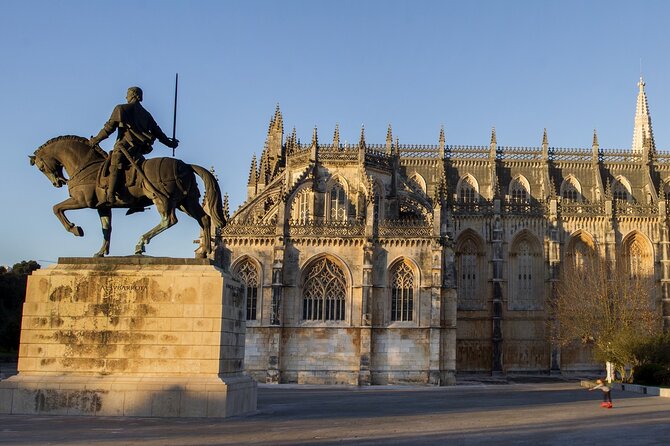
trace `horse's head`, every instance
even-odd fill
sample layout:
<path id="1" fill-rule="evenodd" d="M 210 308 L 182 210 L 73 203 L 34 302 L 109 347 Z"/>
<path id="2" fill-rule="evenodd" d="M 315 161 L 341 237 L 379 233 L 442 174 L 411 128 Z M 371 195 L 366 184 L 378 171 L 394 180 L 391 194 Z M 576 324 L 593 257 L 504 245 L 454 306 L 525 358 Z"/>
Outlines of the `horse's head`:
<path id="1" fill-rule="evenodd" d="M 67 179 L 63 176 L 63 166 L 57 159 L 52 156 L 50 156 L 44 151 L 44 147 L 42 147 L 35 151 L 33 155 L 29 155 L 31 165 L 35 165 L 51 182 L 56 187 L 61 187 L 67 183 Z"/>

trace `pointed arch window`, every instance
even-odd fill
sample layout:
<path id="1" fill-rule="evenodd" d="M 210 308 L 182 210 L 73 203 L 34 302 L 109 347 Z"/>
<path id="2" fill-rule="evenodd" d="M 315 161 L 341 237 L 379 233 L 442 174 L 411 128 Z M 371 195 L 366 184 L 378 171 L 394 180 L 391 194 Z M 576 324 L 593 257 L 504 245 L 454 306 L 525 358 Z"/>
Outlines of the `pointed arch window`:
<path id="1" fill-rule="evenodd" d="M 543 290 L 544 283 L 545 265 L 543 261 L 543 254 L 542 245 L 535 235 L 529 231 L 525 232 L 514 240 L 511 246 L 509 257 L 509 287 L 508 306 L 509 310 L 527 311 L 542 310 L 545 304 L 544 300 L 545 296 Z"/>
<path id="2" fill-rule="evenodd" d="M 411 267 L 404 262 L 401 262 L 393 268 L 391 277 L 392 283 L 391 289 L 392 293 L 391 298 L 391 321 L 413 321 L 414 295 L 414 274 Z"/>
<path id="3" fill-rule="evenodd" d="M 347 220 L 347 199 L 345 191 L 342 185 L 336 182 L 329 190 L 329 216 L 331 222 L 342 222 Z"/>
<path id="4" fill-rule="evenodd" d="M 629 201 L 630 195 L 629 190 L 621 179 L 617 179 L 614 183 L 612 191 L 612 195 L 614 200 L 621 201 Z"/>
<path id="5" fill-rule="evenodd" d="M 624 252 L 626 257 L 625 262 L 625 266 L 627 267 L 629 276 L 631 280 L 643 278 L 650 275 L 652 270 L 652 256 L 647 244 L 639 234 L 635 234 L 624 242 Z"/>
<path id="6" fill-rule="evenodd" d="M 244 260 L 236 269 L 235 274 L 245 286 L 246 304 L 246 320 L 256 320 L 257 318 L 259 278 L 258 270 L 251 260 Z"/>
<path id="7" fill-rule="evenodd" d="M 643 261 L 645 252 L 639 241 L 635 240 L 631 245 L 629 249 L 629 267 L 631 278 L 639 277 L 643 274 L 645 265 Z"/>
<path id="8" fill-rule="evenodd" d="M 458 198 L 460 202 L 465 203 L 472 203 L 478 201 L 478 188 L 473 178 L 469 176 L 465 176 L 467 177 L 462 178 L 458 190 Z"/>
<path id="9" fill-rule="evenodd" d="M 578 184 L 574 178 L 567 178 L 563 183 L 561 189 L 561 196 L 564 200 L 576 202 L 581 201 L 581 189 Z"/>
<path id="10" fill-rule="evenodd" d="M 292 211 L 292 219 L 297 223 L 302 224 L 306 224 L 310 219 L 310 203 L 311 195 L 308 189 L 304 188 L 297 194 L 294 200 Z"/>
<path id="11" fill-rule="evenodd" d="M 327 258 L 323 258 L 312 265 L 307 272 L 303 285 L 303 320 L 322 321 L 340 321 L 345 319 L 346 285 L 346 281 L 344 273 L 340 267 L 331 260 Z"/>
<path id="12" fill-rule="evenodd" d="M 424 179 L 418 174 L 414 174 L 409 180 L 408 182 L 414 191 L 424 194 L 426 193 L 426 183 Z"/>
<path id="13" fill-rule="evenodd" d="M 458 280 L 459 298 L 463 301 L 472 301 L 476 299 L 477 295 L 477 278 L 478 280 L 477 265 L 478 258 L 476 248 L 472 240 L 466 240 L 461 250 L 459 258 L 459 271 Z"/>
<path id="14" fill-rule="evenodd" d="M 585 241 L 581 240 L 576 240 L 574 247 L 574 268 L 584 269 L 592 258 L 594 254 L 593 250 Z"/>
<path id="15" fill-rule="evenodd" d="M 532 299 L 533 295 L 533 257 L 531 253 L 530 245 L 525 241 L 520 243 L 518 249 L 517 260 L 518 264 L 517 277 L 517 299 L 520 301 L 527 301 Z"/>
<path id="16" fill-rule="evenodd" d="M 529 200 L 529 192 L 528 187 L 525 183 L 521 178 L 515 178 L 511 183 L 509 189 L 509 194 L 511 198 L 511 201 L 519 203 L 527 203 Z"/>

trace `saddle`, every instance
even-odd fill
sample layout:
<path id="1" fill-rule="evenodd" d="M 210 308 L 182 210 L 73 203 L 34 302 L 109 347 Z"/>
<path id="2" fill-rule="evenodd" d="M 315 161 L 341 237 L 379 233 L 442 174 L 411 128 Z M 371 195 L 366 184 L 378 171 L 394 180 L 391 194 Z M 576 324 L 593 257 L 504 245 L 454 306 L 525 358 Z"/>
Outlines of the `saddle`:
<path id="1" fill-rule="evenodd" d="M 123 196 L 123 192 L 128 188 L 136 185 L 138 181 L 138 171 L 131 165 L 129 161 L 125 160 L 123 161 L 122 177 L 118 181 L 117 192 Z M 111 157 L 107 157 L 101 165 L 97 173 L 96 190 L 96 195 L 100 197 L 105 197 L 109 184 L 110 173 Z M 140 169 L 142 168 L 146 158 L 142 156 L 135 160 Z"/>

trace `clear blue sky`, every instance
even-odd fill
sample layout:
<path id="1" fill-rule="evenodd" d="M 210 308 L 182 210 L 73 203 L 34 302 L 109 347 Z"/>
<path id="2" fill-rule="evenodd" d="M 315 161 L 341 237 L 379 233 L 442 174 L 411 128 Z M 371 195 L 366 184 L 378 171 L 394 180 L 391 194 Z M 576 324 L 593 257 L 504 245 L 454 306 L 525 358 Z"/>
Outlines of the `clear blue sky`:
<path id="1" fill-rule="evenodd" d="M 363 123 L 368 143 L 383 143 L 389 122 L 401 143 L 436 144 L 441 124 L 445 126 L 448 144 L 487 145 L 494 125 L 500 146 L 539 146 L 544 126 L 548 129 L 550 146 L 589 147 L 596 127 L 603 148 L 630 148 L 641 60 L 658 148 L 670 147 L 670 68 L 668 26 L 670 3 L 663 1 L 266 1 L 4 1 L 0 19 L 1 69 L 0 137 L 3 161 L 0 167 L 3 216 L 0 222 L 0 265 L 34 258 L 44 265 L 60 256 L 91 256 L 101 244 L 100 225 L 95 210 L 71 211 L 69 217 L 87 231 L 83 239 L 66 232 L 51 211 L 52 205 L 67 198 L 67 190 L 54 188 L 36 168 L 29 166 L 27 156 L 51 137 L 66 134 L 95 135 L 132 84 L 143 87 L 146 106 L 169 135 L 172 125 L 174 74 L 179 73 L 180 87 L 177 137 L 182 141 L 176 155 L 185 161 L 216 169 L 223 190 L 229 192 L 232 211 L 244 201 L 251 156 L 261 152 L 270 119 L 278 102 L 283 113 L 286 133 L 295 126 L 302 141 L 309 141 L 315 125 L 322 141 L 331 141 L 335 123 L 340 124 L 341 140 L 357 141 Z M 155 210 L 127 217 L 118 209 L 114 214 L 111 255 L 130 255 L 140 234 L 159 222 Z M 192 257 L 198 232 L 196 222 L 180 213 L 180 223 L 147 245 L 147 254 Z M 157 142 L 152 157 L 171 153 Z M 112 138 L 102 144 L 109 150 Z"/>

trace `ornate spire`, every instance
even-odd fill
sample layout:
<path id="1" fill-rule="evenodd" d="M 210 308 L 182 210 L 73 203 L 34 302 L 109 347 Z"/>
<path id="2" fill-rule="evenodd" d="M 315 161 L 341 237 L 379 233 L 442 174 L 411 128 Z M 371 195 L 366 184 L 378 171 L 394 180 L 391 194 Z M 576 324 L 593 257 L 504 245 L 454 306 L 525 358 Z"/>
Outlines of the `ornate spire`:
<path id="1" fill-rule="evenodd" d="M 638 85 L 639 89 L 637 101 L 634 125 L 634 131 L 632 149 L 633 153 L 641 154 L 645 151 L 650 152 L 655 152 L 655 143 L 654 141 L 652 127 L 647 98 L 644 88 L 646 84 L 641 76 Z"/>
<path id="2" fill-rule="evenodd" d="M 445 137 L 444 126 L 441 126 L 439 137 L 439 149 L 440 157 L 443 158 L 445 157 Z"/>
<path id="3" fill-rule="evenodd" d="M 542 144 L 544 146 L 548 146 L 548 139 L 547 130 L 545 127 L 544 130 Z"/>
<path id="4" fill-rule="evenodd" d="M 311 145 L 314 146 L 318 145 L 318 140 L 317 127 L 315 126 L 313 130 L 312 140 Z"/>
<path id="5" fill-rule="evenodd" d="M 336 123 L 333 139 L 333 148 L 336 150 L 338 150 L 340 145 L 339 140 L 340 135 L 339 134 L 339 125 L 340 124 Z"/>
<path id="6" fill-rule="evenodd" d="M 251 187 L 255 187 L 257 182 L 257 177 L 258 173 L 257 168 L 257 161 L 256 156 L 257 155 L 253 154 L 250 169 L 248 180 L 248 186 Z"/>
<path id="7" fill-rule="evenodd" d="M 317 127 L 315 126 L 313 130 L 312 140 L 311 144 L 310 153 L 310 160 L 315 161 L 318 159 L 318 150 L 319 152 L 318 140 Z"/>
<path id="8" fill-rule="evenodd" d="M 359 149 L 364 149 L 366 148 L 365 137 L 365 133 L 364 124 L 363 126 L 362 124 L 361 129 L 359 144 Z"/>
<path id="9" fill-rule="evenodd" d="M 260 177 L 260 184 L 265 185 L 269 183 L 271 179 L 271 174 L 272 172 L 269 158 L 270 157 L 266 156 L 261 158 L 259 175 Z"/>
<path id="10" fill-rule="evenodd" d="M 228 193 L 225 193 L 223 199 L 223 211 L 225 219 L 228 220 L 230 219 L 229 204 L 229 198 Z"/>
<path id="11" fill-rule="evenodd" d="M 292 133 L 287 137 L 286 142 L 286 150 L 288 155 L 292 154 L 296 151 L 297 147 L 297 141 L 296 130 L 293 126 Z"/>
<path id="12" fill-rule="evenodd" d="M 392 150 L 392 144 L 393 140 L 392 135 L 392 128 L 390 123 L 389 123 L 387 131 L 386 140 L 386 152 L 387 154 L 391 154 Z"/>
<path id="13" fill-rule="evenodd" d="M 549 160 L 548 159 L 548 137 L 546 128 L 544 128 L 542 143 L 542 156 L 545 161 Z"/>
<path id="14" fill-rule="evenodd" d="M 497 140 L 495 128 L 493 126 L 491 134 L 491 138 L 489 150 L 489 160 L 492 161 L 496 159 L 497 155 Z"/>
<path id="15" fill-rule="evenodd" d="M 275 129 L 280 130 L 281 130 L 283 134 L 283 118 L 280 109 L 279 102 L 278 104 L 277 102 L 274 116 L 272 120 Z"/>
<path id="16" fill-rule="evenodd" d="M 596 129 L 594 129 L 592 145 L 592 163 L 596 164 L 599 162 L 600 158 L 600 151 L 597 133 Z"/>
<path id="17" fill-rule="evenodd" d="M 605 198 L 607 199 L 611 199 L 612 197 L 612 186 L 611 179 L 608 178 L 606 183 L 605 190 Z"/>
<path id="18" fill-rule="evenodd" d="M 258 192 L 258 185 L 259 173 L 258 171 L 256 155 L 254 154 L 252 158 L 249 174 L 247 188 L 247 197 L 250 198 L 254 197 Z"/>

